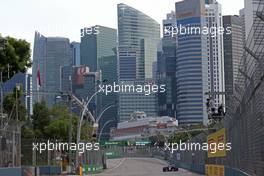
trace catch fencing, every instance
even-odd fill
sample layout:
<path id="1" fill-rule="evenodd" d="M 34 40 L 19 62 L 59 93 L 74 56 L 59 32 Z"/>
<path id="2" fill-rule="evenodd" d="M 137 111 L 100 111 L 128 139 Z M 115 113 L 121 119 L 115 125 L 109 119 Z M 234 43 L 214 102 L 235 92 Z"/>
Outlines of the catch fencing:
<path id="1" fill-rule="evenodd" d="M 206 172 L 206 165 L 213 165 L 214 167 L 223 166 L 225 175 L 235 175 L 244 176 L 249 175 L 260 176 L 264 176 L 264 31 L 264 1 L 259 1 L 258 9 L 254 11 L 254 22 L 251 31 L 248 36 L 244 49 L 244 53 L 240 65 L 238 74 L 235 80 L 235 87 L 233 95 L 227 95 L 226 108 L 227 112 L 223 120 L 213 127 L 217 130 L 225 127 L 227 143 L 228 142 L 232 143 L 232 150 L 228 152 L 225 157 L 208 157 L 206 152 L 202 151 L 184 152 L 174 153 L 172 162 L 177 165 L 203 174 Z M 192 139 L 191 142 L 207 142 L 207 136 L 212 132 L 208 131 L 200 134 Z"/>
<path id="2" fill-rule="evenodd" d="M 21 166 L 21 128 L 19 124 L 9 122 L 11 123 L 5 128 L 0 129 L 0 167 L 17 167 Z"/>

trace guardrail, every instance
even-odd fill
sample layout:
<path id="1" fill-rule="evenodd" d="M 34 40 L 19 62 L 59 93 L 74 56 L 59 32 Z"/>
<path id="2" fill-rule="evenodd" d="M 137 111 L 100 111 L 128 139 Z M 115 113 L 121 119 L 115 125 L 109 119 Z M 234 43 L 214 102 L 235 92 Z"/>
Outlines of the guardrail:
<path id="1" fill-rule="evenodd" d="M 40 167 L 17 167 L 11 168 L 5 167 L 7 168 L 0 168 L 0 176 L 30 176 L 47 175 L 57 175 L 61 174 L 61 169 L 62 168 L 58 167 L 42 166 Z"/>

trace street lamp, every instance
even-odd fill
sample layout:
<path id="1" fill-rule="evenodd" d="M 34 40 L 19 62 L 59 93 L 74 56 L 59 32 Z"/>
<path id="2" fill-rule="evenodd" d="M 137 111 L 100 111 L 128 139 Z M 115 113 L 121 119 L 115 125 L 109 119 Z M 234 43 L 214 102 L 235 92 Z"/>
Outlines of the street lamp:
<path id="1" fill-rule="evenodd" d="M 99 141 L 100 143 L 101 136 L 104 128 L 110 123 L 114 121 L 115 120 L 108 120 L 103 126 L 99 134 L 98 142 Z"/>
<path id="2" fill-rule="evenodd" d="M 96 120 L 96 123 L 99 123 L 100 119 L 101 119 L 103 114 L 109 109 L 116 106 L 116 102 L 115 104 L 112 104 L 108 106 L 101 112 L 99 116 Z"/>
<path id="3" fill-rule="evenodd" d="M 88 108 L 89 106 L 89 104 L 95 95 L 96 96 L 100 91 L 101 93 L 101 89 L 97 91 L 90 97 L 90 98 L 89 100 L 87 96 L 87 100 L 88 99 L 87 103 L 85 103 L 84 108 L 82 112 L 81 117 L 79 121 L 77 135 L 77 144 L 79 143 L 80 139 L 81 126 L 83 119 L 84 116 L 86 111 L 88 112 L 88 114 L 90 117 L 93 123 L 97 122 L 96 121 L 92 114 L 91 113 Z M 102 82 L 106 82 L 107 81 L 106 79 Z"/>
<path id="4" fill-rule="evenodd" d="M 79 144 L 80 140 L 81 130 L 83 118 L 85 114 L 85 112 L 88 112 L 88 114 L 93 124 L 94 123 L 96 122 L 95 119 L 92 114 L 89 110 L 89 108 L 88 110 L 89 104 L 95 95 L 97 95 L 100 91 L 101 93 L 101 89 L 100 89 L 94 93 L 90 98 L 89 100 L 87 96 L 87 100 L 88 99 L 87 103 L 84 104 L 84 107 L 79 121 L 77 129 L 77 136 L 76 141 L 77 145 Z M 76 154 L 76 163 L 77 167 L 79 163 L 78 154 L 79 156 L 79 150 Z M 109 81 L 105 79 L 102 81 L 103 83 Z"/>
<path id="5" fill-rule="evenodd" d="M 102 117 L 103 114 L 109 109 L 116 106 L 116 101 L 115 104 L 111 104 L 106 107 L 100 114 L 98 118 L 96 120 L 93 126 L 94 128 L 94 133 L 96 136 L 98 132 L 99 122 Z"/>

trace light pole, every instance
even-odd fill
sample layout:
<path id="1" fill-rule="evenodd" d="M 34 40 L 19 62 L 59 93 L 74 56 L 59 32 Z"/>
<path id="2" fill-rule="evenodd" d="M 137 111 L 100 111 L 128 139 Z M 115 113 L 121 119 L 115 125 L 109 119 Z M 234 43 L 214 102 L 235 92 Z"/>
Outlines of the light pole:
<path id="1" fill-rule="evenodd" d="M 110 105 L 105 108 L 100 114 L 98 118 L 97 117 L 95 124 L 94 122 L 94 130 L 97 136 L 98 132 L 99 128 L 98 129 L 99 126 L 99 122 L 102 117 L 103 114 L 109 109 L 116 106 L 116 102 L 115 104 Z M 97 129 L 95 130 L 96 127 Z"/>
<path id="2" fill-rule="evenodd" d="M 101 92 L 101 89 L 100 89 L 94 93 L 90 98 L 89 100 L 87 96 L 87 100 L 88 99 L 87 103 L 84 104 L 84 107 L 82 112 L 81 115 L 78 125 L 77 130 L 77 136 L 76 141 L 77 145 L 79 144 L 80 140 L 81 130 L 83 118 L 85 114 L 85 112 L 88 112 L 88 114 L 92 122 L 93 123 L 97 122 L 96 121 L 92 114 L 89 110 L 89 108 L 88 110 L 89 104 L 93 98 L 94 97 L 100 92 Z M 75 150 L 77 151 L 76 154 L 76 166 L 80 165 L 79 164 L 79 158 L 78 160 L 79 155 L 79 151 Z M 106 78 L 105 80 L 101 81 L 103 82 L 107 82 Z"/>
<path id="3" fill-rule="evenodd" d="M 99 123 L 100 119 L 101 119 L 103 114 L 109 109 L 116 106 L 116 104 L 111 104 L 113 105 L 110 105 L 103 110 L 100 114 L 98 118 L 96 119 L 96 123 Z"/>
<path id="4" fill-rule="evenodd" d="M 101 136 L 104 128 L 110 123 L 114 121 L 115 120 L 108 120 L 103 126 L 99 134 L 98 142 L 99 141 L 100 143 Z"/>

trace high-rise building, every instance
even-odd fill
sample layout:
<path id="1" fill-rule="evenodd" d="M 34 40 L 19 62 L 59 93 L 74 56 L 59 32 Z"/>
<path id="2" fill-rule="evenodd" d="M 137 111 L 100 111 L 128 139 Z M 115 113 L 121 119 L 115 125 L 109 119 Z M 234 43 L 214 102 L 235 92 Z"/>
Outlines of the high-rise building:
<path id="1" fill-rule="evenodd" d="M 224 50 L 225 74 L 225 89 L 227 101 L 226 101 L 228 104 L 228 97 L 233 95 L 234 90 L 235 86 L 235 79 L 237 78 L 239 70 L 239 67 L 242 61 L 243 51 L 243 25 L 242 20 L 240 17 L 236 16 L 223 16 L 223 27 L 226 28 L 231 27 L 232 31 L 231 35 L 228 33 L 224 33 Z"/>
<path id="2" fill-rule="evenodd" d="M 119 122 L 122 122 L 127 121 L 131 119 L 131 116 L 134 112 L 139 111 L 143 112 L 148 116 L 157 116 L 157 95 L 154 93 L 149 94 L 151 95 L 146 95 L 144 91 L 142 92 L 120 92 L 119 95 Z M 143 85 L 142 86 L 154 84 L 151 78 L 150 80 L 146 80 L 128 81 L 122 82 L 121 86 L 122 85 L 133 86 Z"/>
<path id="3" fill-rule="evenodd" d="M 89 72 L 101 72 L 101 80 L 106 82 L 104 84 L 112 85 L 113 83 L 118 81 L 117 78 L 117 56 L 116 52 L 117 44 L 117 30 L 112 28 L 97 25 L 89 28 L 95 31 L 90 33 L 86 32 L 86 28 L 82 29 L 84 34 L 81 38 L 81 64 L 89 67 Z M 113 93 L 108 95 L 102 94 L 97 95 L 92 102 L 95 106 L 96 110 L 96 116 L 99 116 L 102 111 L 106 108 L 111 105 L 116 104 L 117 100 L 117 94 Z M 104 133 L 108 133 L 110 128 L 117 124 L 117 107 L 113 105 L 113 107 L 104 112 L 101 118 L 100 123 L 101 128 L 108 120 L 114 120 L 111 124 L 106 127 Z M 85 91 L 85 94 L 83 94 L 82 98 L 90 97 L 96 91 L 95 87 L 94 80 L 89 80 L 92 81 L 85 86 L 88 86 L 84 89 L 75 90 L 78 95 L 77 91 L 81 92 Z"/>
<path id="4" fill-rule="evenodd" d="M 245 29 L 246 31 L 245 26 L 245 9 L 244 8 L 239 11 L 239 15 L 242 26 L 242 31 L 243 43 L 243 47 L 245 45 L 246 37 Z"/>
<path id="5" fill-rule="evenodd" d="M 148 79 L 153 77 L 153 63 L 157 61 L 157 45 L 160 39 L 160 25 L 154 20 L 148 16 L 141 12 L 125 4 L 118 4 L 118 46 L 119 76 L 119 80 L 128 80 L 143 79 L 147 78 Z"/>
<path id="6" fill-rule="evenodd" d="M 73 58 L 73 62 L 72 64 L 76 66 L 79 66 L 81 62 L 80 49 L 80 42 L 72 42 L 71 45 Z"/>
<path id="7" fill-rule="evenodd" d="M 208 121 L 207 109 L 206 105 L 207 97 L 205 94 L 208 90 L 208 70 L 207 41 L 207 36 L 201 33 L 193 34 L 184 33 L 177 36 L 177 42 L 176 73 L 176 85 L 177 95 L 176 116 L 179 123 L 202 123 L 206 124 Z M 206 17 L 205 4 L 204 0 L 183 0 L 185 1 L 176 2 L 176 20 L 178 28 L 183 27 L 199 27 L 201 28 L 206 27 Z"/>
<path id="8" fill-rule="evenodd" d="M 206 13 L 206 24 L 210 31 L 209 35 L 207 37 L 207 45 L 208 71 L 208 86 L 209 92 L 214 93 L 211 97 L 212 107 L 217 108 L 221 105 L 225 105 L 225 96 L 223 93 L 225 92 L 224 69 L 224 63 L 223 40 L 223 34 L 219 33 L 217 29 L 221 27 L 223 27 L 222 11 L 221 6 L 216 0 L 208 0 L 205 5 Z M 213 32 L 211 30 L 215 28 L 217 28 Z"/>
<path id="9" fill-rule="evenodd" d="M 72 54 L 69 39 L 60 37 L 46 37 L 37 32 L 36 31 L 35 36 L 33 54 L 33 68 L 32 72 L 33 94 L 33 102 L 44 100 L 46 101 L 48 106 L 51 107 L 54 103 L 56 99 L 54 93 L 61 91 L 61 82 L 60 78 L 61 72 L 61 67 L 73 64 L 72 63 Z M 38 79 L 38 69 L 40 74 L 40 84 L 39 86 Z M 45 92 L 45 94 L 42 93 Z"/>
<path id="10" fill-rule="evenodd" d="M 176 27 L 176 16 L 174 11 L 170 12 L 172 13 L 167 14 L 167 18 L 163 21 L 163 36 L 161 45 L 161 51 L 158 52 L 158 71 L 158 76 L 157 80 L 160 85 L 162 84 L 166 85 L 166 91 L 162 93 L 158 93 L 158 99 L 159 115 L 164 116 L 176 117 L 176 69 L 175 71 L 176 66 L 176 37 L 171 34 L 167 35 L 168 31 L 175 27 Z"/>
<path id="11" fill-rule="evenodd" d="M 92 28 L 90 29 L 97 30 L 97 32 L 91 33 L 83 32 L 84 34 L 81 38 L 81 65 L 85 65 L 89 66 L 91 72 L 94 72 L 101 69 L 100 68 L 101 60 L 105 58 L 106 57 L 112 56 L 116 56 L 117 38 L 117 30 L 112 28 L 97 25 L 89 28 Z M 85 28 L 81 30 L 85 30 L 87 28 Z"/>
<path id="12" fill-rule="evenodd" d="M 157 47 L 160 40 L 160 25 L 154 20 L 145 14 L 125 4 L 118 4 L 117 9 L 118 7 L 118 75 L 119 83 L 126 85 L 145 84 L 145 80 L 152 83 L 155 76 L 157 61 Z M 154 116 L 157 115 L 157 99 L 156 94 L 146 95 L 143 93 L 139 93 L 135 92 L 131 93 L 125 92 L 121 92 L 119 95 L 119 121 L 126 121 L 134 111 L 144 111 L 148 115 Z"/>

